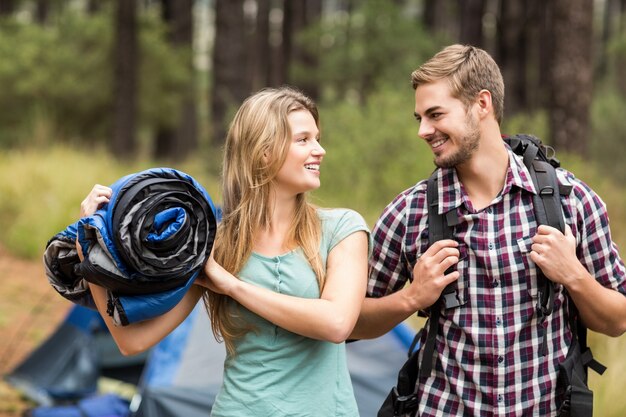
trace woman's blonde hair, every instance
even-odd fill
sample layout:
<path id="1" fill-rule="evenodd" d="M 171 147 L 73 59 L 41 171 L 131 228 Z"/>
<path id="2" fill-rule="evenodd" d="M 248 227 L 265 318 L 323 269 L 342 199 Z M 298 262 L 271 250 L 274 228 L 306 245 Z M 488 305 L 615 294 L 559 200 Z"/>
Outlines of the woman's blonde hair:
<path id="1" fill-rule="evenodd" d="M 255 232 L 270 225 L 271 219 L 270 202 L 272 182 L 285 161 L 292 139 L 288 116 L 292 111 L 305 110 L 311 113 L 319 130 L 319 115 L 315 103 L 305 95 L 289 87 L 263 89 L 247 98 L 236 113 L 227 134 L 223 160 L 222 182 L 223 194 L 222 219 L 218 227 L 214 247 L 214 259 L 232 274 L 237 275 L 251 255 Z M 323 287 L 325 274 L 319 252 L 321 229 L 315 206 L 307 202 L 305 194 L 299 194 L 297 200 L 293 221 L 286 240 L 290 246 L 301 248 L 317 277 L 320 291 Z M 228 351 L 234 354 L 234 340 L 252 329 L 250 325 L 243 322 L 237 313 L 236 302 L 229 297 L 207 291 L 204 297 L 205 305 L 209 313 L 215 337 L 224 339 Z"/>
<path id="2" fill-rule="evenodd" d="M 502 121 L 504 110 L 504 82 L 498 65 L 486 51 L 473 46 L 456 44 L 446 47 L 417 69 L 411 75 L 412 84 L 414 89 L 423 84 L 427 84 L 442 79 L 446 79 L 451 87 L 452 96 L 459 99 L 467 106 L 474 102 L 481 90 L 487 90 L 491 93 L 494 110 L 494 115 L 498 123 Z"/>

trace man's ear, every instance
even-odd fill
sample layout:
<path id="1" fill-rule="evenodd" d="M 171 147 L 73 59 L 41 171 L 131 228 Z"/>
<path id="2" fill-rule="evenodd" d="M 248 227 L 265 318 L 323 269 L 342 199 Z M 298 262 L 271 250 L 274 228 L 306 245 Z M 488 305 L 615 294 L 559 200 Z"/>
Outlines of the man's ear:
<path id="1" fill-rule="evenodd" d="M 482 118 L 493 112 L 493 108 L 492 99 L 490 91 L 483 89 L 478 94 L 477 98 L 476 103 L 478 107 L 479 115 Z"/>

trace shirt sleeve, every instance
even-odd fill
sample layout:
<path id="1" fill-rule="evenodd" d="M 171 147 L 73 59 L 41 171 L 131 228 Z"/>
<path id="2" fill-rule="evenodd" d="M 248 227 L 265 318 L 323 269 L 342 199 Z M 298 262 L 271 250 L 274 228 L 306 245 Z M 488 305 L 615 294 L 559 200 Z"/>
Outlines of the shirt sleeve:
<path id="1" fill-rule="evenodd" d="M 406 225 L 407 195 L 404 193 L 395 198 L 384 210 L 376 224 L 373 231 L 373 248 L 370 260 L 370 268 L 367 297 L 381 297 L 402 288 L 411 275 L 410 271 L 402 257 L 403 249 L 403 241 L 406 231 Z"/>
<path id="2" fill-rule="evenodd" d="M 616 244 L 612 241 L 607 210 L 605 204 L 601 199 L 587 184 L 576 178 L 570 173 L 566 171 L 567 180 L 572 184 L 573 188 L 567 205 L 565 205 L 566 217 L 568 217 L 568 209 L 571 220 L 570 226 L 577 239 L 577 257 L 595 279 L 604 287 L 611 288 L 626 295 L 626 272 L 623 261 L 620 256 Z"/>
<path id="3" fill-rule="evenodd" d="M 368 236 L 368 251 L 371 252 L 371 244 L 369 228 L 361 215 L 354 210 L 346 209 L 336 209 L 325 212 L 323 219 L 325 225 L 324 230 L 327 240 L 327 251 L 328 253 L 345 238 L 354 233 L 360 231 L 365 231 Z"/>

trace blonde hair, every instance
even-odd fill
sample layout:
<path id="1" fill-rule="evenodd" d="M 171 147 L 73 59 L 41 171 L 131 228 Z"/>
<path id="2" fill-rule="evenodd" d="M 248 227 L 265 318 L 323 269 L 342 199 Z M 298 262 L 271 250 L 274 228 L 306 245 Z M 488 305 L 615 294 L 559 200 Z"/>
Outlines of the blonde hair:
<path id="1" fill-rule="evenodd" d="M 315 103 L 305 95 L 289 87 L 264 89 L 247 98 L 236 113 L 227 134 L 223 160 L 222 184 L 223 192 L 223 216 L 217 231 L 214 247 L 214 259 L 233 275 L 238 273 L 251 255 L 255 232 L 260 229 L 269 226 L 271 221 L 270 202 L 272 182 L 286 159 L 292 137 L 288 116 L 292 111 L 305 110 L 310 112 L 319 130 L 319 115 Z M 307 202 L 305 194 L 299 194 L 296 199 L 296 209 L 287 240 L 288 244 L 300 247 L 316 275 L 321 291 L 324 283 L 324 269 L 319 252 L 321 233 L 320 221 L 314 206 Z M 210 316 L 215 337 L 224 340 L 228 351 L 234 354 L 234 340 L 252 329 L 250 325 L 243 322 L 237 314 L 237 303 L 229 297 L 207 291 L 204 296 L 205 305 Z"/>
<path id="2" fill-rule="evenodd" d="M 496 120 L 500 124 L 502 120 L 504 111 L 504 82 L 499 67 L 490 55 L 484 50 L 468 45 L 455 44 L 445 48 L 417 69 L 411 75 L 412 85 L 415 90 L 419 85 L 430 83 L 442 79 L 446 79 L 451 87 L 453 97 L 461 100 L 467 108 L 476 98 L 482 89 L 490 91 Z"/>

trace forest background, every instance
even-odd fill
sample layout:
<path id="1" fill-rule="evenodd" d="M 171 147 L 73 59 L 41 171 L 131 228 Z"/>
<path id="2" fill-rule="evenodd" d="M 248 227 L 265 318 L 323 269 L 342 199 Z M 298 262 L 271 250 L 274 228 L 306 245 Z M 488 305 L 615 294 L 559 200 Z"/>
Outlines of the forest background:
<path id="1" fill-rule="evenodd" d="M 428 175 L 433 168 L 431 153 L 417 136 L 409 74 L 442 46 L 453 43 L 469 43 L 488 50 L 501 66 L 506 86 L 504 133 L 531 132 L 555 148 L 563 165 L 592 186 L 607 203 L 614 240 L 623 248 L 626 242 L 626 145 L 626 0 L 71 0 L 0 0 L 0 248 L 3 255 L 38 261 L 49 238 L 75 220 L 80 202 L 95 183 L 109 184 L 126 174 L 155 166 L 173 166 L 196 177 L 219 204 L 220 153 L 228 123 L 238 105 L 248 94 L 266 86 L 293 85 L 314 97 L 319 104 L 326 157 L 322 171 L 322 188 L 314 194 L 314 201 L 321 206 L 346 206 L 360 211 L 372 227 L 384 206 L 399 192 Z M 626 336 L 614 339 L 591 333 L 590 342 L 596 356 L 610 368 L 602 378 L 591 373 L 597 416 L 624 416 L 626 411 L 621 385 L 626 370 Z M 11 319 L 0 307 L 0 329 Z M 42 276 L 27 276 L 19 279 L 44 280 Z"/>

